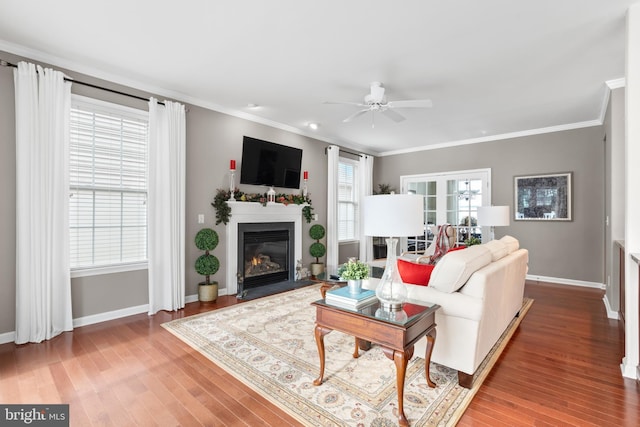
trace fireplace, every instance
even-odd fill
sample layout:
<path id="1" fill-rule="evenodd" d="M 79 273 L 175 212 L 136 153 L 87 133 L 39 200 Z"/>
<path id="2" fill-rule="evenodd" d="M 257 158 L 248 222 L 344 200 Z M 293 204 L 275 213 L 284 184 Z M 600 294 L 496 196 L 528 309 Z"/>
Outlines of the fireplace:
<path id="1" fill-rule="evenodd" d="M 286 205 L 282 203 L 267 203 L 267 207 L 259 203 L 247 202 L 238 202 L 228 201 L 232 213 L 226 228 L 225 268 L 226 267 L 225 286 L 222 295 L 236 295 L 240 298 L 244 297 L 241 287 L 245 284 L 239 282 L 243 280 L 244 265 L 240 261 L 240 256 L 238 248 L 244 246 L 238 244 L 238 229 L 245 224 L 280 223 L 284 225 L 288 223 L 293 224 L 293 230 L 290 234 L 289 251 L 294 261 L 302 259 L 302 211 L 303 205 Z M 295 265 L 288 264 L 289 276 L 295 278 Z M 290 228 L 290 224 L 279 228 Z M 267 285 L 263 289 L 268 289 Z M 258 292 L 257 288 L 254 293 Z"/>
<path id="2" fill-rule="evenodd" d="M 275 222 L 273 223 L 246 223 L 238 225 L 238 257 L 240 293 L 251 288 L 294 279 L 294 271 L 295 261 L 292 255 L 292 250 L 294 239 L 294 223 Z"/>

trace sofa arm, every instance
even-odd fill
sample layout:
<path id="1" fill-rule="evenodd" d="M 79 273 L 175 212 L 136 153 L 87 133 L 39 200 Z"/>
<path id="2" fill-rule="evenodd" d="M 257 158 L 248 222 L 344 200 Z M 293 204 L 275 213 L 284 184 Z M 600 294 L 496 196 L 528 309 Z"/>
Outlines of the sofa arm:
<path id="1" fill-rule="evenodd" d="M 406 284 L 409 299 L 432 304 L 437 304 L 441 306 L 440 312 L 444 315 L 479 321 L 482 315 L 482 299 L 468 295 L 464 295 L 458 292 L 448 293 L 442 292 L 427 286 L 422 286 Z M 379 279 L 371 278 L 362 282 L 365 289 L 370 289 L 374 290 L 379 282 Z"/>

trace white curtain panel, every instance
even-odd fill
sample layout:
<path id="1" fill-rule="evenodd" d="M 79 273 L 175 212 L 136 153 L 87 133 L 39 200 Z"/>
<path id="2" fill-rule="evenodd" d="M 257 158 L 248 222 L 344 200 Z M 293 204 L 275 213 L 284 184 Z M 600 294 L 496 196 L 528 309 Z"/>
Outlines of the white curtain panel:
<path id="1" fill-rule="evenodd" d="M 365 236 L 363 231 L 364 217 L 364 210 L 362 209 L 362 205 L 366 196 L 372 195 L 373 189 L 373 166 L 374 158 L 371 156 L 363 155 L 360 157 L 359 166 L 360 191 L 359 198 L 360 214 L 359 229 L 360 227 L 359 259 L 365 262 L 369 262 L 373 260 L 373 240 L 371 236 Z"/>
<path id="2" fill-rule="evenodd" d="M 337 271 L 339 251 L 338 238 L 338 184 L 339 162 L 339 147 L 334 145 L 328 146 L 328 186 L 327 193 L 328 197 L 327 202 L 327 268 L 330 273 Z"/>
<path id="3" fill-rule="evenodd" d="M 164 101 L 164 106 L 158 104 L 156 99 L 151 98 L 149 105 L 149 154 L 148 207 L 148 251 L 149 315 L 154 314 L 161 310 L 173 311 L 183 308 L 185 304 L 185 206 L 186 120 L 185 107 L 179 103 Z"/>
<path id="4" fill-rule="evenodd" d="M 20 344 L 31 342 L 37 343 L 73 329 L 70 278 L 69 243 L 69 132 L 71 84 L 64 81 L 64 75 L 60 72 L 21 62 L 14 71 L 16 119 L 16 325 L 15 343 Z"/>

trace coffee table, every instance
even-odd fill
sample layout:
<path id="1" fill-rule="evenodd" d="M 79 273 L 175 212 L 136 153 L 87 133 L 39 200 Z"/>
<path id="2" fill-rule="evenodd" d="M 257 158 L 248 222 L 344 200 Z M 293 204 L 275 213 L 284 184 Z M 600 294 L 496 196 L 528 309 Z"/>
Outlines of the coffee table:
<path id="1" fill-rule="evenodd" d="M 393 361 L 396 367 L 396 384 L 398 399 L 398 417 L 400 426 L 409 426 L 408 421 L 404 413 L 403 406 L 404 385 L 407 365 L 414 352 L 414 344 L 420 339 L 426 336 L 427 346 L 425 357 L 425 375 L 429 387 L 435 388 L 436 384 L 431 381 L 429 369 L 431 355 L 436 336 L 435 312 L 441 307 L 435 304 L 428 306 L 421 302 L 408 301 L 403 307 L 406 314 L 406 319 L 400 320 L 391 320 L 382 315 L 377 302 L 356 311 L 329 305 L 322 299 L 312 303 L 316 308 L 316 318 L 315 335 L 320 361 L 320 375 L 314 382 L 315 386 L 321 385 L 323 381 L 325 361 L 324 336 L 335 330 L 354 336 L 356 342 L 353 357 L 358 358 L 360 348 L 367 348 L 366 343 L 371 342 L 378 344 L 389 359 Z"/>

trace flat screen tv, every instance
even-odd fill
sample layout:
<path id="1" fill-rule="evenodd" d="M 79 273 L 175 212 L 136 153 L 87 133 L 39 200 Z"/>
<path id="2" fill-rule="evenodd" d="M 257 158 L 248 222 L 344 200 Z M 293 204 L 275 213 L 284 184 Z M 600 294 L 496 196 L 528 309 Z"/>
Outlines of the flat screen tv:
<path id="1" fill-rule="evenodd" d="M 302 150 L 297 148 L 282 145 L 250 137 L 244 135 L 240 180 L 240 184 L 263 185 L 284 188 L 300 188 Z"/>

